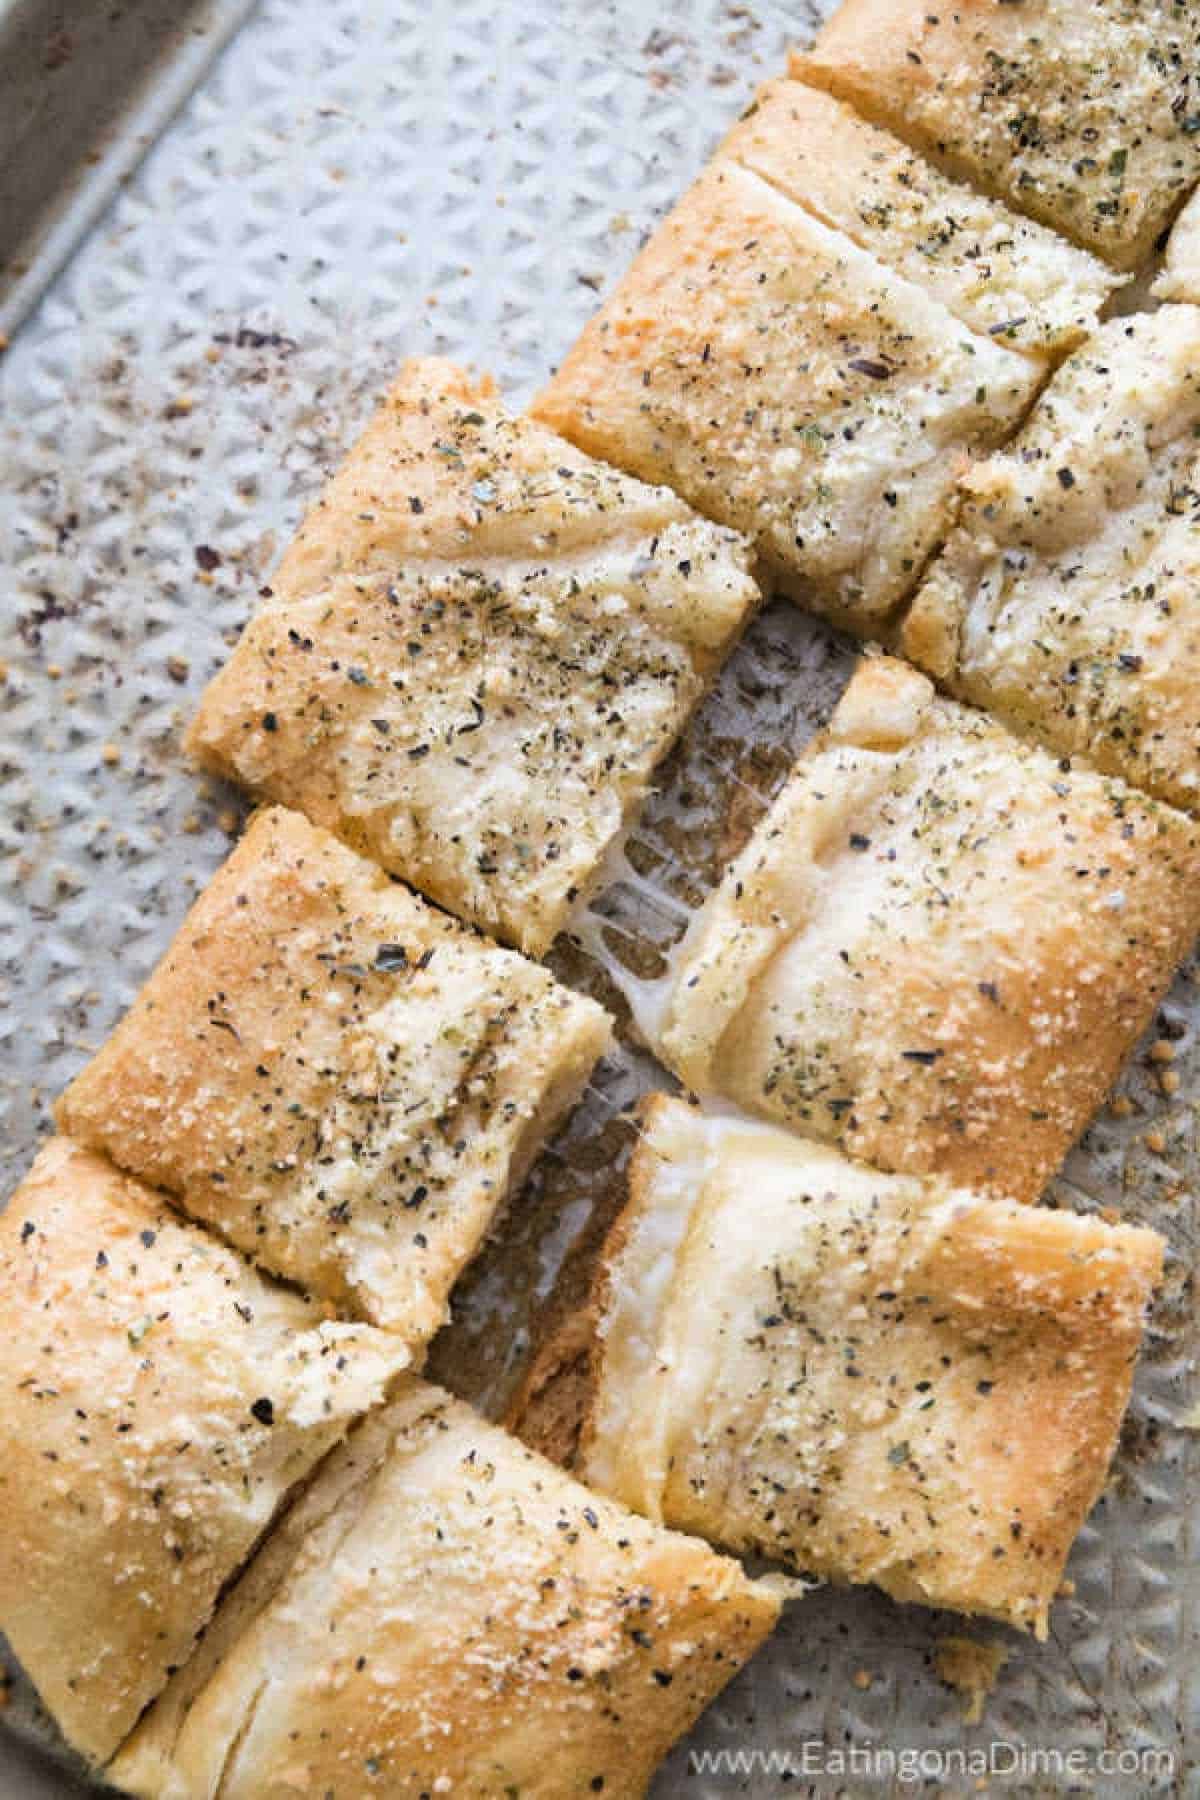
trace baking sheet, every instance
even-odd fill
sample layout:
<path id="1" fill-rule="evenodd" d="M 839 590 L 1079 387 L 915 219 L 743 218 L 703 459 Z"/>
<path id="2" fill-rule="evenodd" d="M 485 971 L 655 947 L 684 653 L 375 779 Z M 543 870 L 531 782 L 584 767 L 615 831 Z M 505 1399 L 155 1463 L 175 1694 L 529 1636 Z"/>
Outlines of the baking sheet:
<path id="1" fill-rule="evenodd" d="M 12 334 L 234 31 L 257 0 L 126 0 L 119 6 L 96 6 L 85 0 L 0 0 L 0 333 Z"/>
<path id="2" fill-rule="evenodd" d="M 248 613 L 277 550 L 403 353 L 437 351 L 492 369 L 515 399 L 529 395 L 754 88 L 816 20 L 812 5 L 688 0 L 656 15 L 639 0 L 325 0 L 268 0 L 231 46 L 0 360 L 0 551 L 7 628 L 0 702 L 0 1100 L 4 1189 L 14 1184 L 48 1123 L 48 1104 L 129 1002 L 237 829 L 237 803 L 182 764 L 178 729 Z M 931 1666 L 936 1641 L 963 1623 L 859 1592 L 820 1591 L 791 1607 L 782 1630 L 663 1770 L 658 1795 L 974 1793 L 976 1776 L 936 1757 L 991 1748 L 993 1792 L 1198 1793 L 1197 1324 L 1190 1276 L 1197 1240 L 1197 988 L 1182 976 L 1158 1026 L 1177 1039 L 1180 1090 L 1170 1097 L 1140 1054 L 1124 1082 L 1130 1112 L 1100 1119 L 1059 1185 L 1062 1198 L 1159 1225 L 1175 1249 L 1112 1487 L 1081 1540 L 1045 1647 L 988 1624 L 964 1629 L 1011 1652 L 978 1727 Z M 783 602 L 757 621 L 631 839 L 614 887 L 596 903 L 607 945 L 646 972 L 833 701 L 851 663 L 847 647 Z M 646 1059 L 630 1054 L 600 1071 L 588 1101 L 515 1207 L 504 1241 L 466 1279 L 435 1365 L 476 1398 L 498 1407 L 516 1375 L 523 1346 L 552 1318 L 558 1267 L 585 1259 L 590 1226 L 612 1201 L 623 1106 L 651 1079 Z M 53 1741 L 18 1683 L 2 1715 L 10 1740 Z M 40 1792 L 0 1734 L 0 1795 Z M 593 957 L 560 944 L 559 971 L 597 989 L 606 980 Z M 749 1761 L 704 1771 L 692 1759 L 728 1751 Z M 49 1765 L 48 1793 L 74 1792 L 64 1765 Z M 1144 1758 L 1105 1774 L 1101 1756 Z"/>

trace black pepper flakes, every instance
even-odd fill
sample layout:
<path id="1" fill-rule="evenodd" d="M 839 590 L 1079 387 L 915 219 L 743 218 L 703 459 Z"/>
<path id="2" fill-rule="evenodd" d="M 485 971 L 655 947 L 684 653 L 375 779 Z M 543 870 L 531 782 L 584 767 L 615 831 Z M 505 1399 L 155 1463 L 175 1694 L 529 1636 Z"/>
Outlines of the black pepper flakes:
<path id="1" fill-rule="evenodd" d="M 851 359 L 848 366 L 856 372 L 864 375 L 873 380 L 880 381 L 889 380 L 894 372 L 884 363 L 875 359 L 862 357 Z"/>

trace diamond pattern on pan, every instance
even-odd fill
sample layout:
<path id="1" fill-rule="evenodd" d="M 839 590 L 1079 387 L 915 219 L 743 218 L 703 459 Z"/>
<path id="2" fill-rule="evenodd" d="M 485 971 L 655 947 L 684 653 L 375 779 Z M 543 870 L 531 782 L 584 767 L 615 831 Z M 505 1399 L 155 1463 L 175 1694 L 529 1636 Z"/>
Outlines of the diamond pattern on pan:
<path id="1" fill-rule="evenodd" d="M 239 813 L 231 795 L 196 780 L 177 752 L 178 727 L 246 615 L 284 537 L 404 352 L 439 351 L 493 369 L 512 398 L 527 398 L 761 79 L 780 68 L 786 44 L 811 30 L 817 7 L 780 1 L 684 0 L 656 16 L 637 0 L 390 1 L 270 0 L 226 55 L 0 362 L 0 554 L 7 604 L 0 710 L 0 1103 L 5 1189 L 15 1183 L 47 1121 L 47 1103 L 104 1035 L 164 948 L 187 904 L 225 852 Z M 1165 1230 L 1179 1254 L 1141 1376 L 1115 1483 L 1078 1547 L 1047 1647 L 889 1603 L 870 1593 L 820 1592 L 791 1608 L 780 1636 L 709 1714 L 660 1777 L 660 1796 L 865 1791 L 849 1776 L 693 1773 L 691 1751 L 867 1746 L 1152 1747 L 1196 1755 L 1197 1502 L 1183 1499 L 1197 1472 L 1194 1298 L 1186 1266 L 1197 1246 L 1197 991 L 1182 977 L 1163 1013 L 1178 1087 L 1141 1054 L 1122 1085 L 1130 1103 L 1098 1121 L 1059 1186 L 1074 1203 L 1112 1204 Z M 777 606 L 754 627 L 633 838 L 630 881 L 599 908 L 639 939 L 667 940 L 835 696 L 849 660 L 826 631 Z M 500 1298 L 499 1268 L 487 1260 L 462 1291 L 459 1334 L 438 1352 L 465 1377 L 485 1327 L 521 1326 L 548 1294 L 557 1262 L 584 1229 L 595 1168 L 573 1178 L 582 1120 L 518 1209 L 522 1316 Z M 960 1704 L 931 1668 L 936 1638 L 963 1630 L 1011 1649 L 981 1726 L 963 1729 Z M 604 1070 L 593 1102 L 600 1120 L 647 1082 L 644 1058 Z M 18 1686 L 4 1716 L 16 1729 L 46 1737 Z M 912 1794 L 938 1785 L 882 1780 L 871 1794 Z M 508 1371 L 483 1368 L 481 1394 L 494 1399 Z M 591 979 L 586 957 L 566 951 L 574 979 Z M 1094 1791 L 1129 1794 L 1118 1776 Z"/>

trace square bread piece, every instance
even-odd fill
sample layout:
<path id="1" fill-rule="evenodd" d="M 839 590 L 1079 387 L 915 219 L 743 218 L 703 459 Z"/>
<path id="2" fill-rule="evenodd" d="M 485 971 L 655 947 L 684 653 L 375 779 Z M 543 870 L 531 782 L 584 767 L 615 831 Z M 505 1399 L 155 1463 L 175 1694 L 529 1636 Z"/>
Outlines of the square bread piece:
<path id="1" fill-rule="evenodd" d="M 170 949 L 115 1032 L 62 1097 L 56 1111 L 61 1128 L 158 1186 L 273 1272 L 420 1344 L 441 1324 L 451 1286 L 548 1135 L 576 1099 L 611 1038 L 608 1015 L 515 953 L 499 949 L 430 907 L 330 836 L 293 813 L 276 808 L 260 815 L 191 911 Z"/>
<path id="2" fill-rule="evenodd" d="M 809 748 L 677 951 L 660 1032 L 662 1057 L 696 1093 L 722 1095 L 885 1169 L 930 1173 L 1025 1200 L 1035 1199 L 1106 1093 L 1200 927 L 1200 829 L 1189 818 L 1093 771 L 1062 764 L 977 712 L 936 696 L 931 682 L 905 665 L 881 657 L 862 662 L 825 731 Z"/>
<path id="3" fill-rule="evenodd" d="M 1163 266 L 1153 286 L 1153 294 L 1158 300 L 1200 302 L 1200 190 L 1198 190 L 1181 213 L 1173 229 L 1167 245 Z"/>
<path id="4" fill-rule="evenodd" d="M 649 1524 L 584 1487 L 437 1388 L 412 1378 L 386 1412 L 375 1416 L 337 1453 L 226 1601 L 201 1649 L 152 1710 L 110 1773 L 130 1793 L 162 1800 L 220 1794 L 222 1800 L 260 1800 L 269 1795 L 455 1795 L 467 1800 L 588 1800 L 597 1793 L 623 1800 L 643 1795 L 657 1763 L 770 1632 L 780 1608 L 775 1595 L 707 1546 Z"/>
<path id="5" fill-rule="evenodd" d="M 860 634 L 871 635 L 914 584 L 946 524 L 946 503 L 971 453 L 1000 442 L 1019 421 L 1040 381 L 1040 365 L 965 327 L 943 303 L 728 156 L 718 156 L 661 226 L 534 405 L 534 413 L 583 448 L 652 481 L 667 482 L 701 510 L 752 537 L 776 584 Z"/>
<path id="6" fill-rule="evenodd" d="M 744 1552 L 761 1552 L 798 1572 L 881 1587 L 897 1599 L 992 1616 L 1046 1637 L 1049 1610 L 1073 1539 L 1105 1484 L 1164 1247 L 1156 1233 L 980 1196 L 935 1180 L 878 1174 L 829 1148 L 756 1123 L 704 1117 L 676 1100 L 653 1097 L 630 1172 L 630 1201 L 610 1240 L 598 1295 L 592 1399 L 584 1446 L 584 1478 L 649 1515 Z"/>
<path id="7" fill-rule="evenodd" d="M 89 1759 L 106 1760 L 193 1646 L 226 1582 L 236 1574 L 288 1495 L 363 1411 L 383 1400 L 388 1382 L 408 1361 L 402 1343 L 368 1326 L 327 1322 L 313 1304 L 266 1280 L 234 1252 L 169 1209 L 162 1197 L 66 1139 L 48 1142 L 0 1220 L 0 1628 L 67 1738 Z"/>
<path id="8" fill-rule="evenodd" d="M 1061 231 L 1123 271 L 1144 265 L 1185 194 L 1200 180 L 1196 77 L 1200 64 L 1200 13 L 1191 0 L 957 0 L 953 6 L 930 6 L 927 0 L 844 0 L 808 52 L 793 57 L 793 74 L 834 94 L 942 160 L 947 168 Z"/>
<path id="9" fill-rule="evenodd" d="M 1027 354 L 1045 358 L 1059 354 L 1096 330 L 1100 310 L 1122 278 L 1055 232 L 942 173 L 929 160 L 828 94 L 785 78 L 767 83 L 723 144 L 721 154 L 743 165 L 941 302 L 970 329 Z"/>
<path id="10" fill-rule="evenodd" d="M 233 657 L 205 694 L 187 741 L 198 760 L 262 796 L 294 806 L 454 912 L 535 956 L 546 950 L 715 673 L 759 597 L 744 541 L 695 514 L 674 495 L 603 467 L 536 423 L 504 412 L 491 389 L 446 362 L 411 361 L 300 530 L 273 583 L 273 598 L 247 628 Z"/>
<path id="11" fill-rule="evenodd" d="M 1058 750 L 1078 754 L 1177 805 L 1195 808 L 1200 799 L 1200 307 L 1168 306 L 1154 313 L 1114 320 L 1061 368 L 1016 441 L 964 477 L 958 523 L 920 590 L 901 632 L 901 648 L 943 684 Z"/>

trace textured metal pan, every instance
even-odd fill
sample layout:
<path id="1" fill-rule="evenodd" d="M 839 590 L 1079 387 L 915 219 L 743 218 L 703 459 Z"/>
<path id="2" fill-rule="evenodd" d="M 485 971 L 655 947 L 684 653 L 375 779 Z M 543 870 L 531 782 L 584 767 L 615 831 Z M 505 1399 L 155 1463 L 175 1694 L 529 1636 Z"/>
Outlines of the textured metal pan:
<path id="1" fill-rule="evenodd" d="M 516 398 L 529 394 L 758 81 L 816 20 L 810 5 L 685 0 L 656 15 L 640 0 L 323 0 L 266 0 L 0 359 L 0 558 L 7 624 L 1 732 L 0 1095 L 6 1187 L 28 1162 L 52 1097 L 126 1005 L 227 845 L 237 809 L 181 763 L 177 729 L 249 609 L 278 545 L 402 353 L 436 349 L 493 369 Z M 1115 1481 L 1078 1548 L 1050 1644 L 1038 1647 L 987 1626 L 971 1632 L 1010 1650 L 981 1725 L 968 1727 L 932 1665 L 935 1642 L 962 1624 L 861 1593 L 819 1592 L 792 1607 L 782 1632 L 667 1765 L 661 1795 L 969 1793 L 977 1782 L 948 1763 L 889 1774 L 887 1754 L 996 1750 L 992 1791 L 1138 1793 L 1194 1790 L 1200 1674 L 1197 1570 L 1195 1312 L 1188 1272 L 1196 1249 L 1197 993 L 1182 977 L 1165 1012 L 1182 1084 L 1172 1097 L 1140 1056 L 1128 1072 L 1129 1114 L 1102 1118 L 1071 1163 L 1062 1197 L 1156 1222 L 1176 1247 L 1171 1287 L 1158 1311 Z M 630 845 L 626 875 L 605 901 L 611 947 L 669 936 L 837 692 L 848 652 L 792 608 L 774 605 L 752 631 Z M 601 1072 L 591 1106 L 544 1161 L 504 1240 L 465 1284 L 436 1366 L 483 1401 L 498 1404 L 546 1310 L 558 1267 L 612 1195 L 610 1153 L 622 1138 L 618 1109 L 649 1079 L 645 1060 L 630 1055 Z M 4 1717 L 42 1746 L 54 1740 L 17 1685 Z M 1121 1751 L 1171 1754 L 1175 1773 L 1149 1763 L 1105 1774 L 1100 1758 Z M 0 1794 L 37 1794 L 25 1766 L 0 1754 Z M 697 1768 L 696 1752 L 752 1753 L 743 1771 Z M 581 981 L 602 979 L 586 957 L 563 949 L 561 967 Z M 72 1792 L 64 1764 L 47 1791 Z"/>
<path id="2" fill-rule="evenodd" d="M 0 333 L 12 333 L 198 81 L 224 43 L 255 5 L 253 0 L 129 0 L 118 6 L 96 6 L 84 0 L 0 0 Z"/>

